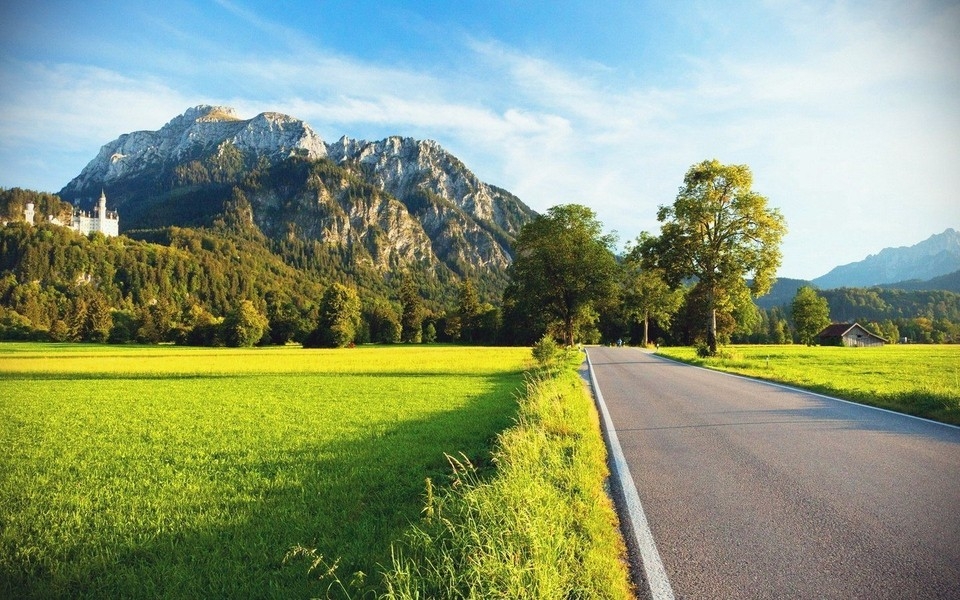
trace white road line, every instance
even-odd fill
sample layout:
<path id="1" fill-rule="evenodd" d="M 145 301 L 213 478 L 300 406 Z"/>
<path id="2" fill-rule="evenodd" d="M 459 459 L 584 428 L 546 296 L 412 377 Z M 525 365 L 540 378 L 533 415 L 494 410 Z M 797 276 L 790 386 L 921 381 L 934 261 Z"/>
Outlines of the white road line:
<path id="1" fill-rule="evenodd" d="M 605 430 L 611 461 L 612 476 L 616 478 L 623 494 L 629 528 L 632 532 L 641 556 L 642 565 L 650 594 L 653 600 L 674 600 L 674 594 L 652 535 L 636 489 L 610 416 L 602 396 L 588 351 L 587 361 L 594 393 L 601 415 L 603 426 Z"/>
<path id="2" fill-rule="evenodd" d="M 881 412 L 900 417 L 904 417 L 926 423 L 959 430 L 960 426 L 933 420 L 918 416 L 848 400 L 823 394 L 810 390 L 764 379 L 719 370 L 692 364 L 667 356 L 654 353 L 653 355 L 660 359 L 718 374 L 763 384 L 824 399 Z"/>

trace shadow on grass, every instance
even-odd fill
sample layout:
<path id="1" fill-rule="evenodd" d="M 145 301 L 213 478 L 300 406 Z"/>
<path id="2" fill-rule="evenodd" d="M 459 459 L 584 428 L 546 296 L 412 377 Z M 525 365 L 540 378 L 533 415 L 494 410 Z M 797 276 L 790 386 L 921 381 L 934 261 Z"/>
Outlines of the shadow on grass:
<path id="1" fill-rule="evenodd" d="M 349 591 L 352 597 L 373 597 L 380 580 L 379 572 L 390 564 L 390 546 L 409 524 L 419 519 L 427 476 L 442 484 L 451 472 L 444 454 L 464 453 L 475 465 L 487 465 L 494 436 L 512 424 L 517 411 L 514 396 L 523 379 L 515 373 L 488 378 L 490 391 L 473 398 L 459 408 L 393 424 L 379 423 L 357 438 L 318 442 L 292 451 L 262 454 L 270 457 L 252 461 L 249 454 L 215 457 L 219 464 L 252 471 L 258 489 L 241 489 L 234 495 L 213 500 L 228 507 L 229 522 L 201 526 L 203 507 L 194 507 L 185 524 L 168 533 L 140 532 L 137 541 L 111 542 L 115 535 L 91 542 L 95 547 L 57 557 L 54 571 L 40 563 L 0 561 L 0 596 L 14 598 L 282 598 L 345 597 L 331 577 L 320 578 L 325 569 L 310 571 L 310 560 L 283 560 L 296 545 L 312 549 L 325 558 L 327 567 L 337 563 L 336 576 L 347 585 L 359 571 L 365 574 L 363 582 Z"/>

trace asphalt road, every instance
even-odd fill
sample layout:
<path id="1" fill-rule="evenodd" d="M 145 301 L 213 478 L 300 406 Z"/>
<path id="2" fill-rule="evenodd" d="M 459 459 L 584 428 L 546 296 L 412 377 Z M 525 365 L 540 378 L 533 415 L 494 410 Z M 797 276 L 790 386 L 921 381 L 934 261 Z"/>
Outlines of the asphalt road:
<path id="1" fill-rule="evenodd" d="M 679 598 L 862 599 L 960 598 L 960 430 L 676 363 L 631 348 L 590 348 L 590 359 L 675 597 Z"/>

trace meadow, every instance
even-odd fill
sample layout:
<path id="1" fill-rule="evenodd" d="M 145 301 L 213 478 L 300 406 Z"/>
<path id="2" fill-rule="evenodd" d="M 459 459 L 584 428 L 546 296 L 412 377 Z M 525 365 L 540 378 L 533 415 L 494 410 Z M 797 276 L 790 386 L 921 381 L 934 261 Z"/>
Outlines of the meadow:
<path id="1" fill-rule="evenodd" d="M 686 347 L 661 347 L 658 352 L 662 355 L 702 366 L 800 387 L 844 399 L 953 424 L 960 424 L 960 345 L 890 345 L 873 348 L 830 347 L 737 345 L 723 348 L 717 357 L 704 359 L 697 357 L 695 348 Z"/>
<path id="2" fill-rule="evenodd" d="M 629 577 L 626 549 L 618 527 L 618 518 L 607 490 L 608 466 L 596 408 L 576 367 L 584 361 L 581 352 L 561 350 L 551 358 L 538 354 L 539 369 L 527 380 L 516 423 L 499 436 L 493 452 L 494 471 L 486 478 L 468 460 L 450 459 L 455 469 L 454 483 L 428 495 L 422 519 L 405 533 L 402 543 L 397 546 L 392 568 L 386 575 L 384 600 L 487 598 L 626 600 L 638 597 Z"/>
<path id="3" fill-rule="evenodd" d="M 359 598 L 380 585 L 378 573 L 391 565 L 391 543 L 422 517 L 426 478 L 442 483 L 451 480 L 449 454 L 470 462 L 481 475 L 491 468 L 490 452 L 497 435 L 515 422 L 529 348 L 380 347 L 330 351 L 277 348 L 239 350 L 125 346 L 0 344 L 0 569 L 0 596 L 21 598 L 110 597 L 312 597 L 330 594 L 331 579 L 320 577 L 302 560 L 288 560 L 292 548 L 306 548 L 332 566 Z"/>

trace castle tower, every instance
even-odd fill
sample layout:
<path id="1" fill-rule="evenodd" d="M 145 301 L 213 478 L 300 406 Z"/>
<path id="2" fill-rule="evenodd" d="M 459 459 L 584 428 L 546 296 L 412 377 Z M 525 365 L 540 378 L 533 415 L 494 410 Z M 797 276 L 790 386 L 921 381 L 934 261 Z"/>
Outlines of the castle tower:
<path id="1" fill-rule="evenodd" d="M 97 230 L 107 236 L 117 236 L 119 233 L 119 218 L 117 212 L 108 212 L 106 206 L 106 198 L 105 193 L 102 188 L 98 203 Z"/>
<path id="2" fill-rule="evenodd" d="M 34 222 L 35 212 L 34 208 L 34 204 L 29 202 L 25 204 L 24 215 L 25 220 L 28 225 L 32 225 Z"/>

